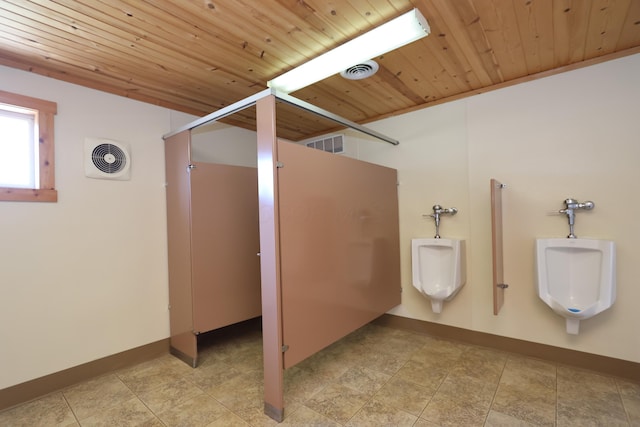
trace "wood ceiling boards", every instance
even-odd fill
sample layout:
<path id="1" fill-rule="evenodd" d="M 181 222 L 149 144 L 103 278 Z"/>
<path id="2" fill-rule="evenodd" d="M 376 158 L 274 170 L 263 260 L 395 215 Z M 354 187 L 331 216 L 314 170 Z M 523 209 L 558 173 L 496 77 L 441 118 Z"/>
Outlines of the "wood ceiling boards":
<path id="1" fill-rule="evenodd" d="M 0 0 L 0 64 L 201 116 L 264 90 L 268 80 L 415 7 L 423 13 L 431 27 L 432 35 L 376 59 L 381 68 L 372 78 L 352 82 L 337 75 L 291 94 L 355 122 L 363 123 L 565 70 L 640 52 L 640 0 L 204 0 Z M 334 126 L 326 121 L 301 116 L 293 109 L 282 109 L 280 135 L 295 140 L 322 133 Z M 228 123 L 251 128 L 255 117 L 251 112 L 226 119 Z"/>

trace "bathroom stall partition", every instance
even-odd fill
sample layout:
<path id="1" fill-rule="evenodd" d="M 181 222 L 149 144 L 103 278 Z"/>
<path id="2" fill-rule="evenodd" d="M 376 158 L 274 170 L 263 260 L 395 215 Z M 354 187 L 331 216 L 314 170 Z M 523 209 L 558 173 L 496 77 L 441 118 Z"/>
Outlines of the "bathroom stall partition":
<path id="1" fill-rule="evenodd" d="M 397 174 L 396 170 L 278 140 L 277 148 L 279 161 L 278 180 L 283 331 L 284 367 L 288 368 L 376 318 L 400 303 L 398 217 L 397 188 Z"/>
<path id="2" fill-rule="evenodd" d="M 262 296 L 265 413 L 277 421 L 284 420 L 284 371 L 398 305 L 401 297 L 398 207 L 396 170 L 290 143 L 277 138 L 276 123 L 276 96 L 270 95 L 257 100 L 258 175 L 259 189 Z"/>
<path id="3" fill-rule="evenodd" d="M 210 331 L 256 317 L 261 316 L 261 293 L 260 289 L 257 174 L 256 168 L 191 161 L 190 145 L 190 132 L 186 131 L 165 139 L 166 161 L 168 229 L 171 351 L 193 366 L 197 365 L 197 336 L 201 333 Z"/>
<path id="4" fill-rule="evenodd" d="M 283 101 L 391 143 L 396 141 L 285 95 L 279 95 L 269 89 L 204 117 L 165 136 L 168 186 L 169 254 L 171 313 L 171 344 L 175 353 L 196 359 L 197 349 L 193 339 L 198 311 L 197 258 L 212 262 L 216 251 L 200 248 L 197 243 L 198 223 L 216 221 L 205 211 L 203 199 L 210 198 L 211 206 L 225 207 L 233 212 L 253 210 L 259 214 L 259 249 L 248 252 L 246 260 L 259 258 L 261 295 L 264 377 L 264 411 L 277 422 L 284 419 L 284 370 L 383 314 L 400 303 L 400 253 L 396 170 L 317 150 L 281 140 L 277 137 L 276 101 Z M 202 169 L 198 163 L 190 167 L 189 134 L 192 128 L 223 118 L 255 104 L 256 112 L 258 206 L 233 209 L 211 193 L 199 197 L 194 179 Z M 243 245 L 244 234 L 226 236 L 226 249 Z M 222 235 L 214 235 L 212 239 L 222 240 Z"/>

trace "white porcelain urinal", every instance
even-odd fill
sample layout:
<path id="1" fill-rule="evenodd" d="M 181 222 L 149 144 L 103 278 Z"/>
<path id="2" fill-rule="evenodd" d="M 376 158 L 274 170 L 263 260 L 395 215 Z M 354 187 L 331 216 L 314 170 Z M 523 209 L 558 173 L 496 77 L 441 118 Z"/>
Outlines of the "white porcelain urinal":
<path id="1" fill-rule="evenodd" d="M 614 303 L 616 296 L 615 255 L 615 243 L 611 241 L 579 238 L 536 239 L 537 280 L 539 297 L 558 314 L 566 318 L 566 331 L 570 334 L 578 334 L 580 320 L 587 319 L 607 309 Z"/>
<path id="2" fill-rule="evenodd" d="M 465 250 L 465 240 L 437 238 L 424 238 L 422 239 L 412 239 L 412 268 L 413 286 L 423 294 L 431 299 L 431 305 L 434 313 L 441 313 L 443 301 L 452 299 L 465 283 L 466 279 Z"/>

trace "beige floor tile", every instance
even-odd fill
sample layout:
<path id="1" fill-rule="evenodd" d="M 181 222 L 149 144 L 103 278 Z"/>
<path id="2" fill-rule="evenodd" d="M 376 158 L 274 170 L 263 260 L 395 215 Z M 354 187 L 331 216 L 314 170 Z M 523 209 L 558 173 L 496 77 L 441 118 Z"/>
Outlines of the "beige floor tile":
<path id="1" fill-rule="evenodd" d="M 492 407 L 492 409 L 503 414 L 512 416 L 516 419 L 526 421 L 539 426 L 554 426 L 556 421 L 556 392 L 555 388 L 550 388 L 531 383 L 528 385 L 524 383 L 516 384 L 505 384 L 501 383 L 498 388 Z"/>
<path id="2" fill-rule="evenodd" d="M 409 355 L 404 354 L 400 356 L 396 355 L 373 351 L 369 351 L 361 357 L 361 366 L 365 366 L 369 369 L 389 375 L 395 375 L 408 360 Z"/>
<path id="3" fill-rule="evenodd" d="M 405 360 L 409 358 L 412 353 L 421 349 L 425 345 L 427 341 L 412 334 L 408 334 L 404 335 L 396 333 L 394 333 L 382 337 L 382 339 L 368 343 L 372 351 L 379 352 L 395 356 L 396 358 Z"/>
<path id="4" fill-rule="evenodd" d="M 296 402 L 304 402 L 313 396 L 329 384 L 329 382 L 324 379 L 319 379 L 314 376 L 312 372 L 294 366 L 284 371 L 284 396 L 286 404 L 290 404 Z"/>
<path id="5" fill-rule="evenodd" d="M 102 411 L 129 401 L 136 396 L 132 392 L 117 376 L 112 374 L 87 381 L 63 390 L 63 394 L 78 420 L 82 420 Z"/>
<path id="6" fill-rule="evenodd" d="M 448 365 L 454 362 L 463 354 L 467 351 L 473 348 L 473 346 L 437 338 L 429 337 L 424 345 L 412 355 L 412 359 L 416 359 L 423 362 L 431 360 L 438 362 L 446 362 Z"/>
<path id="7" fill-rule="evenodd" d="M 508 360 L 504 370 L 491 408 L 498 413 L 511 416 L 519 420 L 528 422 L 541 426 L 554 426 L 556 421 L 556 372 L 555 365 L 534 359 L 515 357 Z"/>
<path id="8" fill-rule="evenodd" d="M 370 353 L 371 349 L 361 343 L 355 342 L 348 342 L 343 339 L 321 351 L 333 356 L 337 362 L 348 368 L 358 366 L 362 366 L 364 358 Z"/>
<path id="9" fill-rule="evenodd" d="M 347 358 L 340 354 L 329 352 L 318 352 L 296 365 L 299 368 L 308 371 L 316 378 L 321 381 L 329 381 L 334 380 L 346 372 L 354 363 L 349 363 Z"/>
<path id="10" fill-rule="evenodd" d="M 441 427 L 440 425 L 430 421 L 420 418 L 418 418 L 418 419 L 413 426 L 414 427 Z"/>
<path id="11" fill-rule="evenodd" d="M 375 394 L 374 398 L 384 405 L 394 407 L 416 416 L 419 416 L 433 396 L 434 390 L 403 379 L 394 377 L 387 383 Z"/>
<path id="12" fill-rule="evenodd" d="M 163 412 L 179 405 L 195 397 L 204 393 L 204 392 L 189 380 L 183 378 L 172 382 L 166 383 L 156 388 L 138 393 L 138 396 L 148 408 L 157 414 Z"/>
<path id="13" fill-rule="evenodd" d="M 227 337 L 222 340 L 205 344 L 202 349 L 199 355 L 200 361 L 199 366 L 206 366 L 211 363 L 219 361 L 230 363 L 236 360 L 249 358 L 257 354 L 262 356 L 262 342 L 261 337 L 257 337 L 250 333 L 247 337 L 241 336 L 235 337 Z"/>
<path id="14" fill-rule="evenodd" d="M 327 417 L 304 406 L 301 406 L 294 412 L 290 416 L 286 417 L 282 423 L 278 424 L 279 426 L 314 427 L 339 427 L 339 424 Z"/>
<path id="15" fill-rule="evenodd" d="M 557 381 L 557 427 L 598 425 L 615 426 L 628 426 L 628 420 L 615 380 L 611 378 L 591 372 L 567 367 L 559 367 Z"/>
<path id="16" fill-rule="evenodd" d="M 103 427 L 126 426 L 150 426 L 157 425 L 157 421 L 155 416 L 138 398 L 133 398 L 125 402 L 97 412 L 87 418 L 79 420 L 82 427 Z"/>
<path id="17" fill-rule="evenodd" d="M 186 377 L 190 379 L 193 383 L 206 392 L 210 392 L 218 386 L 242 374 L 242 371 L 237 370 L 224 362 L 219 361 L 205 366 L 199 366 L 191 371 Z"/>
<path id="18" fill-rule="evenodd" d="M 618 388 L 623 404 L 628 416 L 631 425 L 640 427 L 640 383 L 635 383 L 630 381 L 620 380 L 616 380 Z"/>
<path id="19" fill-rule="evenodd" d="M 262 347 L 256 347 L 252 346 L 245 349 L 241 348 L 237 349 L 230 357 L 224 361 L 233 368 L 241 372 L 252 371 L 263 371 L 263 360 Z"/>
<path id="20" fill-rule="evenodd" d="M 244 420 L 253 427 L 274 427 L 280 425 L 275 421 L 264 413 L 264 405 L 256 406 L 244 408 L 236 411 L 235 412 L 240 418 Z M 298 408 L 298 404 L 289 404 L 285 406 L 285 417 L 291 412 Z"/>
<path id="21" fill-rule="evenodd" d="M 139 365 L 116 372 L 118 376 L 134 393 L 139 393 L 149 391 L 168 384 L 180 379 L 191 372 L 192 368 L 188 365 L 175 357 L 167 355 Z"/>
<path id="22" fill-rule="evenodd" d="M 537 424 L 532 424 L 526 421 L 522 420 L 510 415 L 505 414 L 492 410 L 491 410 L 483 427 L 537 427 Z"/>
<path id="23" fill-rule="evenodd" d="M 428 362 L 422 361 L 416 359 L 412 359 L 406 362 L 401 369 L 395 374 L 394 378 L 400 378 L 418 384 L 435 392 L 446 377 L 448 373 L 448 370 L 432 365 Z"/>
<path id="24" fill-rule="evenodd" d="M 0 412 L 0 426 L 27 427 L 58 427 L 77 426 L 78 424 L 69 406 L 61 393 L 57 392 L 46 396 L 34 401 Z"/>
<path id="25" fill-rule="evenodd" d="M 462 425 L 475 426 L 482 426 L 487 415 L 496 390 L 497 385 L 477 378 L 454 375 L 449 375 L 431 399 L 420 417 L 443 426 L 458 426 Z"/>
<path id="26" fill-rule="evenodd" d="M 354 367 L 349 369 L 334 382 L 334 383 L 346 386 L 355 390 L 358 390 L 368 395 L 372 395 L 380 389 L 386 383 L 391 379 L 391 376 L 383 373 L 378 372 L 362 367 Z"/>
<path id="27" fill-rule="evenodd" d="M 259 372 L 253 372 L 245 373 L 221 384 L 208 393 L 215 398 L 226 407 L 235 412 L 248 408 L 257 407 L 262 407 L 264 401 L 263 374 Z"/>
<path id="28" fill-rule="evenodd" d="M 471 347 L 462 354 L 452 366 L 449 372 L 456 375 L 476 378 L 486 382 L 497 384 L 499 380 L 507 360 L 507 355 L 501 352 L 480 347 Z"/>
<path id="29" fill-rule="evenodd" d="M 556 368 L 555 364 L 537 359 L 515 356 L 510 356 L 506 363 L 503 373 L 500 380 L 501 383 L 516 384 L 522 383 L 526 385 L 534 384 L 549 388 L 556 389 Z"/>
<path id="30" fill-rule="evenodd" d="M 367 325 L 285 372 L 285 426 L 390 426 L 441 427 L 456 426 L 515 427 L 563 426 L 640 426 L 640 384 L 587 371 L 446 340 L 374 325 Z M 195 426 L 233 426 L 274 427 L 279 424 L 264 414 L 261 333 L 254 332 L 214 337 L 202 347 L 200 365 L 195 369 L 169 355 L 74 386 L 32 402 L 0 412 L 0 426 L 24 426 L 131 425 L 146 427 Z"/>
<path id="31" fill-rule="evenodd" d="M 397 335 L 397 329 L 371 324 L 368 324 L 349 335 L 347 340 L 352 340 L 356 342 L 370 346 L 380 343 L 392 338 Z"/>
<path id="32" fill-rule="evenodd" d="M 366 404 L 347 422 L 346 426 L 353 427 L 368 427 L 391 426 L 398 427 L 415 425 L 417 417 L 394 407 L 386 405 L 376 399 L 372 399 Z"/>
<path id="33" fill-rule="evenodd" d="M 206 426 L 212 423 L 221 417 L 227 415 L 230 411 L 212 397 L 206 394 L 202 394 L 179 405 L 156 415 L 168 427 L 178 426 L 183 427 L 191 426 L 195 427 L 202 426 Z"/>
<path id="34" fill-rule="evenodd" d="M 231 412 L 227 412 L 219 418 L 213 422 L 207 425 L 206 427 L 250 427 L 250 424 L 249 424 L 241 418 L 235 414 Z"/>
<path id="35" fill-rule="evenodd" d="M 331 384 L 305 402 L 305 406 L 341 424 L 346 423 L 367 401 L 370 397 L 370 395 L 357 391 L 345 386 L 336 384 Z"/>

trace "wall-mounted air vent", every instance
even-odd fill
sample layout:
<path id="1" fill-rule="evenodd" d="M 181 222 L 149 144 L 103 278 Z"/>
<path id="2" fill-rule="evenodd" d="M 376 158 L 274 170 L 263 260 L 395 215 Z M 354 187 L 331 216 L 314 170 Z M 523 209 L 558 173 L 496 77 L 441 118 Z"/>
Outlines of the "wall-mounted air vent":
<path id="1" fill-rule="evenodd" d="M 106 139 L 96 138 L 85 138 L 85 175 L 90 178 L 116 180 L 130 180 L 131 157 L 129 145 L 125 143 Z"/>
<path id="2" fill-rule="evenodd" d="M 345 142 L 343 133 L 337 135 L 329 136 L 324 138 L 305 142 L 305 145 L 308 147 L 317 149 L 336 154 L 344 152 L 344 144 Z"/>

